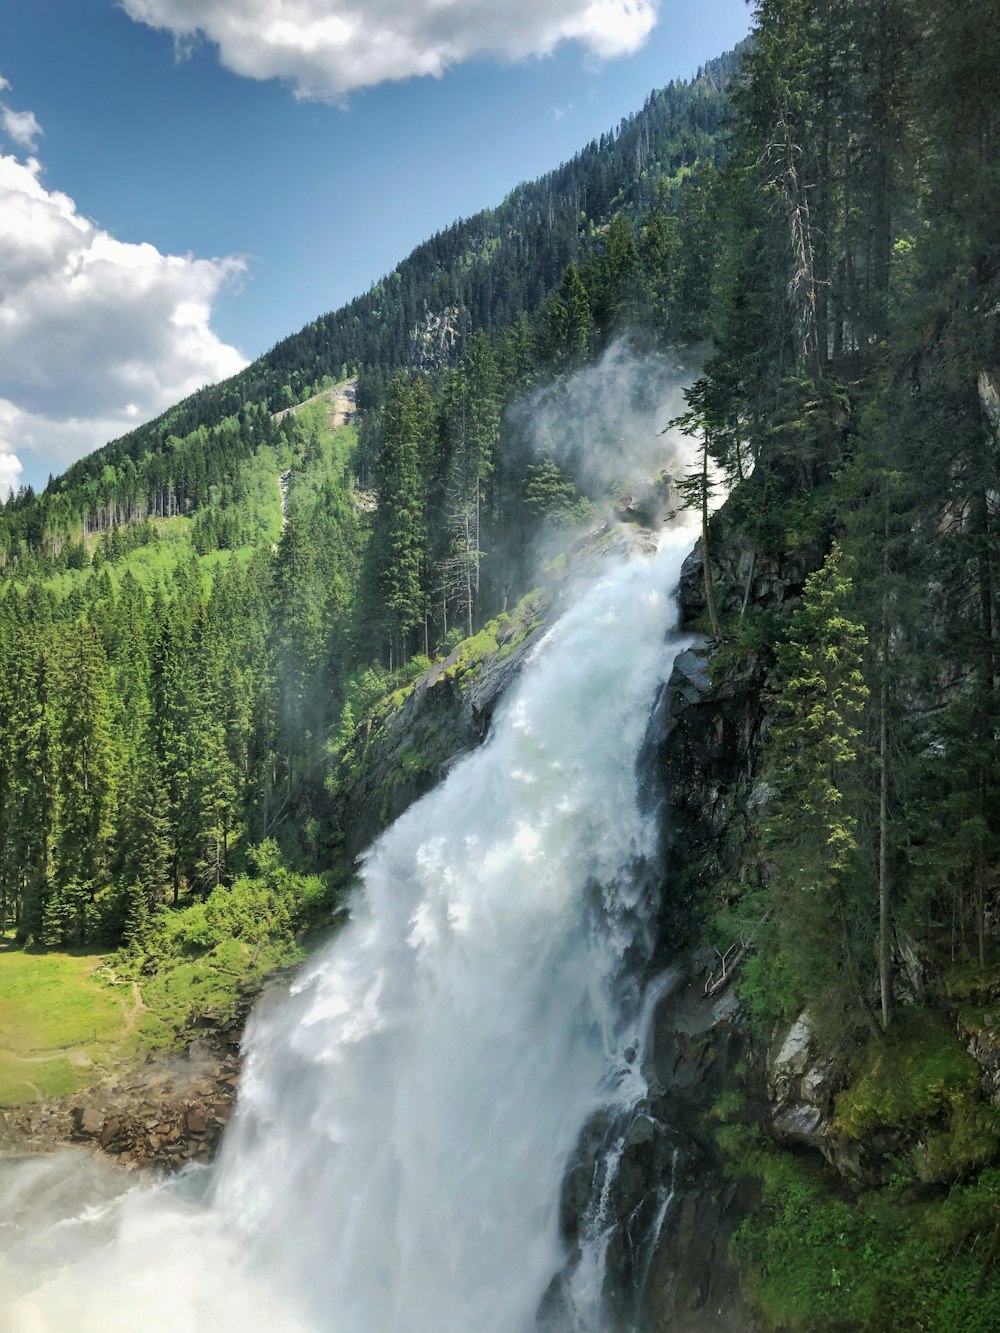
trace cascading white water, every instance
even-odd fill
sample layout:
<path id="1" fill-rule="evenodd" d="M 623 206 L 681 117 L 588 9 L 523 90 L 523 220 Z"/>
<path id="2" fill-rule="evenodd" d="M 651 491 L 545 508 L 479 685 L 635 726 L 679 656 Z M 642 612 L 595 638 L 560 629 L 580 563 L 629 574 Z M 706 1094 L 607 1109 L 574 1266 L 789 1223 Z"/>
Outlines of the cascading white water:
<path id="1" fill-rule="evenodd" d="M 689 536 L 666 537 L 657 556 L 616 565 L 565 614 L 539 644 L 499 714 L 487 744 L 455 766 L 445 783 L 409 810 L 368 852 L 351 922 L 295 982 L 288 997 L 257 1015 L 248 1034 L 238 1110 L 205 1199 L 192 1200 L 176 1185 L 137 1191 L 14 1245 L 0 1281 L 19 1289 L 0 1302 L 15 1333 L 136 1333 L 230 1333 L 529 1333 L 541 1299 L 565 1261 L 558 1221 L 561 1182 L 582 1128 L 599 1105 L 634 1102 L 644 1091 L 634 1050 L 640 1016 L 621 984 L 625 955 L 642 931 L 645 908 L 632 868 L 654 849 L 654 821 L 639 810 L 636 760 L 657 689 L 672 661 L 673 591 Z M 584 1298 L 584 1281 L 574 1322 L 598 1329 L 600 1290 Z"/>
<path id="2" fill-rule="evenodd" d="M 626 1064 L 607 1070 L 601 1107 L 606 1123 L 603 1144 L 595 1156 L 589 1203 L 579 1223 L 579 1253 L 560 1279 L 562 1314 L 555 1319 L 558 1333 L 566 1326 L 571 1333 L 608 1333 L 609 1316 L 604 1293 L 609 1245 L 622 1224 L 615 1207 L 620 1168 L 626 1149 L 626 1138 L 638 1119 L 647 1120 L 654 1129 L 663 1129 L 651 1116 L 645 1103 L 649 1089 L 641 1073 L 658 1005 L 677 985 L 681 975 L 672 969 L 648 987 L 636 1012 L 631 1039 L 627 1037 L 622 1054 Z M 650 1264 L 675 1192 L 673 1178 L 665 1188 L 663 1181 L 649 1184 L 660 1197 L 647 1234 L 640 1236 L 633 1295 L 641 1299 Z M 626 1034 L 628 1009 L 622 1005 L 619 1031 Z M 634 1219 L 626 1219 L 626 1229 Z"/>

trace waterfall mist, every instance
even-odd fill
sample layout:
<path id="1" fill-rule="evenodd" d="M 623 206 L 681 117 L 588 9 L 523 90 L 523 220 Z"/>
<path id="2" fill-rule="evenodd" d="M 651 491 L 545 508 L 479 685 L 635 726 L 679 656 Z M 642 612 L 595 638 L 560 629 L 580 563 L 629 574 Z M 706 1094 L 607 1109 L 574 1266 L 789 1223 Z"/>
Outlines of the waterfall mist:
<path id="1" fill-rule="evenodd" d="M 107 1188 L 69 1186 L 58 1160 L 5 1171 L 7 1252 L 1 1276 L 8 1329 L 21 1333 L 59 1333 L 143 1329 L 151 1333 L 231 1333 L 252 1327 L 294 1333 L 528 1333 L 546 1291 L 566 1261 L 558 1219 L 562 1178 L 583 1127 L 598 1107 L 633 1102 L 644 1093 L 638 1058 L 642 1012 L 629 964 L 642 951 L 648 910 L 634 868 L 654 851 L 655 825 L 639 801 L 636 759 L 659 683 L 669 669 L 674 587 L 690 535 L 665 535 L 657 555 L 610 567 L 542 639 L 498 714 L 491 738 L 381 837 L 368 852 L 350 924 L 296 979 L 286 999 L 259 1012 L 247 1033 L 239 1107 L 216 1168 L 107 1199 Z M 594 1274 L 577 1279 L 573 1325 L 601 1328 Z M 36 1214 L 48 1194 L 55 1221 Z"/>
<path id="2" fill-rule="evenodd" d="M 522 397 L 511 411 L 531 443 L 533 454 L 550 456 L 564 468 L 583 491 L 597 501 L 640 483 L 664 470 L 684 472 L 692 459 L 692 442 L 676 428 L 668 429 L 668 423 L 688 410 L 682 390 L 696 377 L 702 357 L 688 353 L 688 362 L 638 352 L 626 335 L 614 340 L 597 360 L 568 377 L 547 384 Z"/>

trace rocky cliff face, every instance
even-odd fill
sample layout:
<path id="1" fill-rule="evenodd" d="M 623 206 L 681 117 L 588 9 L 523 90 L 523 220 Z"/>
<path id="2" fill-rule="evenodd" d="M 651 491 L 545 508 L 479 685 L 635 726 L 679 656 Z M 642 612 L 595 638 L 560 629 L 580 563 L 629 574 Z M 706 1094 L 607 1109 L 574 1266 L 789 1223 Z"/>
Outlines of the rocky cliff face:
<path id="1" fill-rule="evenodd" d="M 440 782 L 454 762 L 485 739 L 494 710 L 545 629 L 547 613 L 544 601 L 528 602 L 506 627 L 507 637 L 476 661 L 463 664 L 461 646 L 417 681 L 411 693 L 366 747 L 359 775 L 344 791 L 339 819 L 345 835 L 345 849 L 352 860 L 413 803 Z"/>
<path id="2" fill-rule="evenodd" d="M 717 989 L 721 964 L 714 951 L 697 948 L 702 915 L 746 875 L 756 876 L 752 834 L 768 792 L 760 780 L 760 757 L 770 720 L 766 663 L 745 651 L 734 657 L 701 641 L 679 657 L 654 713 L 643 760 L 650 797 L 662 803 L 662 832 L 657 941 L 650 976 L 669 968 L 674 978 L 658 1004 L 643 1067 L 651 1094 L 626 1131 L 612 1208 L 620 1223 L 608 1249 L 609 1282 L 622 1326 L 643 1333 L 719 1333 L 763 1327 L 731 1261 L 729 1242 L 736 1227 L 758 1207 L 757 1187 L 745 1178 L 736 1184 L 718 1148 L 717 1127 L 737 1101 L 739 1126 L 786 1161 L 801 1163 L 839 1200 L 888 1187 L 903 1160 L 925 1161 L 925 1181 L 955 1181 L 973 1160 L 947 1116 L 881 1125 L 876 1117 L 860 1131 L 844 1122 L 845 1106 L 857 1106 L 856 1079 L 841 1054 L 824 1047 L 805 1013 L 763 1035 L 728 988 Z M 995 1011 L 1000 983 L 986 1005 L 949 1004 L 940 994 L 931 1009 L 922 1006 L 928 982 L 927 963 L 906 933 L 897 929 L 894 945 L 899 999 L 947 1050 L 953 1037 L 978 1068 L 982 1104 L 1000 1108 L 1000 1048 Z M 713 532 L 712 571 L 717 602 L 732 616 L 791 610 L 823 552 L 803 551 L 778 561 L 756 559 L 719 515 Z M 681 589 L 683 623 L 704 626 L 705 597 L 700 550 L 695 548 L 684 567 Z M 933 1162 L 935 1134 L 955 1156 L 950 1167 Z M 567 1240 L 574 1241 L 572 1221 L 566 1222 Z"/>
<path id="3" fill-rule="evenodd" d="M 713 951 L 696 948 L 702 911 L 721 881 L 740 874 L 754 812 L 762 797 L 758 776 L 760 741 L 768 722 L 765 668 L 751 657 L 729 668 L 714 656 L 710 643 L 695 636 L 693 647 L 679 656 L 655 708 L 641 762 L 647 799 L 660 805 L 661 843 L 656 879 L 657 933 L 647 983 L 665 974 L 670 978 L 657 1005 L 643 1067 L 650 1096 L 624 1128 L 624 1150 L 614 1185 L 613 1211 L 619 1222 L 607 1256 L 609 1299 L 623 1325 L 651 1333 L 744 1333 L 754 1327 L 754 1317 L 729 1254 L 729 1238 L 752 1204 L 752 1188 L 728 1180 L 713 1134 L 713 1106 L 734 1083 L 734 1067 L 766 1064 L 767 1053 L 753 1049 L 739 1002 L 729 989 L 708 993 L 719 962 Z M 782 610 L 798 597 L 811 562 L 808 554 L 783 561 L 761 561 L 717 518 L 711 563 L 717 598 L 726 611 Z M 565 1237 L 574 1246 L 584 1201 L 580 1182 L 592 1178 L 589 1162 L 606 1133 L 598 1121 L 585 1133 L 577 1165 L 568 1177 L 563 1210 Z M 681 625 L 698 625 L 706 608 L 700 549 L 696 547 L 682 568 Z"/>

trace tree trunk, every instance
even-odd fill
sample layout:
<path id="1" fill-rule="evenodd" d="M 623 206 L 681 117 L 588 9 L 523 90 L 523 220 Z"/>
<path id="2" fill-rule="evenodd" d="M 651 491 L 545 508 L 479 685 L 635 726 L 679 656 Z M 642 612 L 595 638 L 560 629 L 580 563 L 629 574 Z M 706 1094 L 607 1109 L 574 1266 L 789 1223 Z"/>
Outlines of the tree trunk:
<path id="1" fill-rule="evenodd" d="M 714 588 L 709 559 L 708 526 L 709 513 L 708 509 L 709 491 L 708 464 L 708 438 L 706 433 L 703 444 L 702 472 L 701 541 L 704 586 L 706 601 L 713 637 L 718 639 L 720 635 L 719 623 L 715 601 Z"/>
<path id="2" fill-rule="evenodd" d="M 887 1029 L 894 1016 L 894 1002 L 891 966 L 891 890 L 888 860 L 888 736 L 887 717 L 888 688 L 883 662 L 883 679 L 880 694 L 880 769 L 879 848 L 879 962 L 882 1023 L 883 1029 Z"/>
<path id="3" fill-rule="evenodd" d="M 888 553 L 889 527 L 888 500 L 886 496 L 882 568 L 881 680 L 880 689 L 879 749 L 880 759 L 879 846 L 879 966 L 882 1028 L 887 1030 L 894 1016 L 894 1002 L 891 965 L 891 893 L 888 848 L 889 779 L 888 726 L 889 616 Z"/>

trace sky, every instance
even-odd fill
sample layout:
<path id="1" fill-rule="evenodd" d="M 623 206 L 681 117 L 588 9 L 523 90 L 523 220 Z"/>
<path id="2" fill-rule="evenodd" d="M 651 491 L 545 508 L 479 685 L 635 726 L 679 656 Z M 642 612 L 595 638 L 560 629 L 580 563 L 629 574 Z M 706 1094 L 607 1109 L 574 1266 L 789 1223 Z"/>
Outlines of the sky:
<path id="1" fill-rule="evenodd" d="M 648 93 L 735 45 L 750 27 L 746 0 L 3 0 L 0 10 L 0 495 L 21 484 L 44 485 L 48 475 L 156 414 L 199 386 L 225 377 L 310 320 L 361 294 L 425 238 L 463 216 L 498 203 L 517 183 L 548 171 L 643 104 Z"/>

